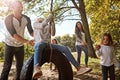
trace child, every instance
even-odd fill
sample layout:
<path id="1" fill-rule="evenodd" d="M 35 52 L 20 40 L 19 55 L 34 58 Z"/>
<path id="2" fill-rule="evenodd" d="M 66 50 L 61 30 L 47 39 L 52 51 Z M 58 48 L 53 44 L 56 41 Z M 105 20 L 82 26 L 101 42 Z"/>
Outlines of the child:
<path id="1" fill-rule="evenodd" d="M 41 63 L 41 57 L 43 49 L 47 46 L 45 45 L 49 45 L 51 42 L 50 43 L 51 39 L 51 35 L 54 35 L 55 33 L 55 26 L 53 21 L 51 21 L 53 17 L 52 12 L 51 12 L 48 18 L 44 20 L 45 19 L 39 18 L 37 22 L 35 22 L 33 26 L 34 28 L 34 37 L 35 41 L 34 52 L 35 50 L 34 55 L 34 67 L 33 78 L 36 79 L 42 76 L 42 72 L 40 68 L 41 68 L 40 63 L 41 65 L 40 61 Z M 77 71 L 77 74 L 75 75 L 79 75 L 87 72 L 91 70 L 90 68 L 87 68 L 83 71 L 81 67 L 77 61 L 75 59 L 68 48 L 67 47 L 56 44 L 51 44 L 52 48 L 55 49 L 59 50 L 60 52 L 64 54 L 67 59 L 74 65 Z M 50 22 L 51 22 L 51 25 L 47 24 Z M 51 28 L 52 26 L 52 30 Z"/>
<path id="2" fill-rule="evenodd" d="M 114 62 L 116 65 L 116 67 L 117 65 L 120 70 L 120 65 L 117 61 L 116 57 L 115 56 L 113 44 L 112 38 L 110 34 L 108 33 L 104 33 L 102 38 L 101 41 L 101 45 L 97 45 L 96 48 L 96 54 L 101 57 L 101 63 L 102 71 L 102 75 L 103 79 L 101 80 L 107 80 L 108 78 L 108 73 L 110 77 L 110 80 L 115 80 L 115 75 Z"/>
<path id="3" fill-rule="evenodd" d="M 38 21 L 33 24 L 34 30 L 34 37 L 35 41 L 34 50 L 34 66 L 33 79 L 36 79 L 42 76 L 42 73 L 40 65 L 41 63 L 40 64 L 41 60 L 41 57 L 43 49 L 45 48 L 47 44 L 51 42 L 51 35 L 54 36 L 55 31 L 54 33 L 55 30 L 51 32 L 50 29 L 51 31 L 51 27 L 55 27 L 54 23 L 52 21 L 51 24 L 48 24 L 51 20 L 53 17 L 52 13 L 50 13 L 50 15 L 44 20 L 43 18 L 39 18 L 36 20 Z"/>

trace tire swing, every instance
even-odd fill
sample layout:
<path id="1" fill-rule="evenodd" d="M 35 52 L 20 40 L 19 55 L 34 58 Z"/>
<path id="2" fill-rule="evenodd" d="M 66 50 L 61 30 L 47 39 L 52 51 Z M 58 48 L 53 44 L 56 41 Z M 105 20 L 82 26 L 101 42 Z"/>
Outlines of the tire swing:
<path id="1" fill-rule="evenodd" d="M 47 62 L 50 63 L 52 62 L 57 67 L 58 71 L 58 80 L 73 80 L 73 73 L 71 65 L 67 59 L 59 50 L 55 49 L 54 49 L 50 46 L 52 45 L 48 46 L 43 50 L 41 62 L 41 68 L 43 64 Z M 28 57 L 30 58 L 27 60 L 23 66 L 21 71 L 20 80 L 34 80 L 32 79 L 33 71 L 33 67 L 34 55 L 30 56 L 32 57 Z M 51 0 L 51 5 L 50 10 L 52 13 L 52 6 L 53 0 Z"/>
<path id="2" fill-rule="evenodd" d="M 52 49 L 52 55 L 51 62 L 54 63 L 58 70 L 58 80 L 73 80 L 73 73 L 71 65 L 67 59 L 61 52 L 56 49 Z M 22 70 L 21 71 L 20 80 L 34 80 L 32 79 L 33 69 L 33 58 L 34 60 L 33 54 L 25 63 L 23 66 Z M 51 53 L 50 54 L 51 50 L 51 49 L 46 47 L 43 51 L 41 63 L 41 67 L 44 63 L 49 62 Z"/>

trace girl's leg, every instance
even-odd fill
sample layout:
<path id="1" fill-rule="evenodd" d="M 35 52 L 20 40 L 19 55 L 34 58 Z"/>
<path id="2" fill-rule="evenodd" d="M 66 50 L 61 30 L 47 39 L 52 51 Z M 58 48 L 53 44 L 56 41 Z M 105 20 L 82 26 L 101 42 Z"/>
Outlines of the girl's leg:
<path id="1" fill-rule="evenodd" d="M 115 72 L 114 65 L 110 66 L 109 68 L 110 80 L 115 80 Z"/>
<path id="2" fill-rule="evenodd" d="M 54 44 L 52 44 L 52 47 L 55 49 L 57 49 L 62 52 L 71 63 L 77 68 L 79 67 L 79 64 L 75 59 L 68 48 L 60 45 Z"/>
<path id="3" fill-rule="evenodd" d="M 81 47 L 78 45 L 74 46 L 76 47 L 76 50 L 78 55 L 77 56 L 77 60 L 80 65 L 81 59 Z"/>
<path id="4" fill-rule="evenodd" d="M 102 75 L 103 79 L 101 80 L 107 80 L 108 76 L 108 67 L 102 65 Z"/>
<path id="5" fill-rule="evenodd" d="M 41 60 L 42 52 L 45 47 L 47 44 L 45 43 L 37 43 L 36 45 L 35 43 L 34 52 L 34 66 L 38 64 L 40 67 L 41 62 L 40 64 Z"/>
<path id="6" fill-rule="evenodd" d="M 85 55 L 85 61 L 84 59 L 86 67 L 88 66 L 88 50 L 87 46 L 81 46 L 83 51 L 84 51 Z"/>
<path id="7" fill-rule="evenodd" d="M 39 65 L 41 65 L 41 61 L 42 57 L 40 56 L 42 56 L 42 52 L 45 47 L 47 44 L 45 43 L 37 43 L 36 45 L 35 43 L 34 52 L 34 66 L 33 79 L 36 79 L 42 76 L 41 66 Z"/>

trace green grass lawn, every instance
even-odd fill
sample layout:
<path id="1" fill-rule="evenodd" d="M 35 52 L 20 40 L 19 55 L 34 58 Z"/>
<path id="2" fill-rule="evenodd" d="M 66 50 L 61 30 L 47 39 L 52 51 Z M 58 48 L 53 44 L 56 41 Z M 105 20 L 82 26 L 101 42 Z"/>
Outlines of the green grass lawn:
<path id="1" fill-rule="evenodd" d="M 88 67 L 91 67 L 92 69 L 93 70 L 89 73 L 93 75 L 101 76 L 101 71 L 100 58 L 90 58 L 89 56 L 88 63 Z M 120 80 L 120 71 L 117 71 L 115 66 L 115 70 L 116 80 Z M 85 63 L 84 62 L 84 53 L 82 53 L 81 58 L 81 65 L 85 66 L 84 65 Z M 72 53 L 75 59 L 77 59 L 76 56 L 77 58 L 77 54 L 78 53 L 74 52 Z M 75 69 L 73 66 L 73 65 L 71 66 Z M 95 80 L 97 79 L 92 79 Z M 100 80 L 101 80 L 101 79 L 100 78 Z"/>
<path id="2" fill-rule="evenodd" d="M 89 57 L 88 62 L 88 67 L 91 67 L 92 68 L 92 72 L 98 74 L 100 74 L 101 73 L 100 60 L 99 58 L 93 58 Z M 82 53 L 81 58 L 81 65 L 85 66 L 83 65 L 85 64 L 84 61 L 84 56 L 85 58 L 84 53 Z M 76 56 L 77 58 L 77 54 L 78 53 L 74 52 L 72 53 L 75 59 L 77 59 Z"/>

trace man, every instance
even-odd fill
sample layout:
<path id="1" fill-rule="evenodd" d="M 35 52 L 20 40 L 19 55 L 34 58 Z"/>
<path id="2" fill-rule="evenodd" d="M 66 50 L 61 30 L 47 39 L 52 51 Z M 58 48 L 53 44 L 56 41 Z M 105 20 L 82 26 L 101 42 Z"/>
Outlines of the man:
<path id="1" fill-rule="evenodd" d="M 8 76 L 11 68 L 13 57 L 14 56 L 15 56 L 16 62 L 16 75 L 15 80 L 20 80 L 20 73 L 23 65 L 24 57 L 24 43 L 26 43 L 32 45 L 33 45 L 33 41 L 32 40 L 28 40 L 24 38 L 24 34 L 25 28 L 26 26 L 31 36 L 33 36 L 33 30 L 31 26 L 31 23 L 30 18 L 22 14 L 23 8 L 22 3 L 19 1 L 14 1 L 12 5 L 12 7 L 13 13 L 10 15 L 6 17 L 5 21 L 5 25 L 7 30 L 5 42 L 5 47 L 4 58 L 5 56 L 4 60 L 4 64 L 0 79 L 1 80 L 8 80 Z"/>

